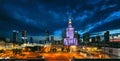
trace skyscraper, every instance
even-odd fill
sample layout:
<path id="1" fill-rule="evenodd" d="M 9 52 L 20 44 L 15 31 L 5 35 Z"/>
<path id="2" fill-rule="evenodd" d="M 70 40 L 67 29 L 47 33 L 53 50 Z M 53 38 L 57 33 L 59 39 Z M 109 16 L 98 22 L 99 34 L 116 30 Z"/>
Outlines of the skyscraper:
<path id="1" fill-rule="evenodd" d="M 62 45 L 64 41 L 64 39 L 66 36 L 66 30 L 63 29 L 62 32 Z"/>
<path id="2" fill-rule="evenodd" d="M 30 37 L 30 43 L 34 44 L 33 43 L 33 39 L 34 38 Z"/>
<path id="3" fill-rule="evenodd" d="M 23 43 L 27 43 L 26 31 L 27 30 L 22 30 L 22 35 L 21 33 L 22 37 L 22 41 Z"/>
<path id="4" fill-rule="evenodd" d="M 90 38 L 89 34 L 88 33 L 84 33 L 86 34 L 83 34 L 83 39 L 84 43 L 88 43 Z"/>
<path id="5" fill-rule="evenodd" d="M 54 36 L 51 36 L 51 43 L 54 44 Z"/>
<path id="6" fill-rule="evenodd" d="M 92 39 L 92 43 L 95 43 L 95 37 L 90 38 Z"/>
<path id="7" fill-rule="evenodd" d="M 74 28 L 72 27 L 72 23 L 71 19 L 69 19 L 68 28 L 66 30 L 66 38 L 64 38 L 64 45 L 70 46 L 71 45 L 78 45 L 78 41 L 77 38 L 74 38 Z"/>
<path id="8" fill-rule="evenodd" d="M 102 40 L 101 39 L 99 35 L 98 34 L 95 38 L 95 42 L 98 43 Z"/>
<path id="9" fill-rule="evenodd" d="M 46 30 L 46 42 L 49 42 L 49 32 L 50 31 Z"/>
<path id="10" fill-rule="evenodd" d="M 79 45 L 81 41 L 80 40 L 80 34 L 79 36 L 78 31 L 75 31 L 74 36 L 76 39 L 77 37 L 78 43 Z"/>
<path id="11" fill-rule="evenodd" d="M 104 41 L 108 43 L 109 41 L 109 31 L 105 31 L 104 34 Z"/>
<path id="12" fill-rule="evenodd" d="M 13 31 L 13 43 L 17 43 L 18 41 L 18 31 L 14 30 Z"/>
<path id="13" fill-rule="evenodd" d="M 76 31 L 75 30 L 74 37 L 77 38 L 78 41 L 78 32 Z"/>

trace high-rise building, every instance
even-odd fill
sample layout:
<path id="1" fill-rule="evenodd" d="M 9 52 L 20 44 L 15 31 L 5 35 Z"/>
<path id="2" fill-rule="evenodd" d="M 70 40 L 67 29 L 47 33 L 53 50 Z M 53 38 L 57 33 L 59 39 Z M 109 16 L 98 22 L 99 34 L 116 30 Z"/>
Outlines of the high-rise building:
<path id="1" fill-rule="evenodd" d="M 33 39 L 34 38 L 30 37 L 30 43 L 34 44 L 33 43 Z"/>
<path id="2" fill-rule="evenodd" d="M 101 39 L 99 35 L 98 34 L 95 38 L 95 42 L 98 43 L 102 40 Z"/>
<path id="3" fill-rule="evenodd" d="M 81 42 L 80 37 L 80 33 L 79 35 L 77 30 L 76 32 L 75 30 L 74 37 L 77 38 L 78 42 L 79 45 Z"/>
<path id="4" fill-rule="evenodd" d="M 54 36 L 51 36 L 51 43 L 54 44 Z"/>
<path id="5" fill-rule="evenodd" d="M 89 41 L 90 37 L 88 33 L 84 33 L 86 34 L 83 34 L 83 39 L 84 43 L 89 43 Z"/>
<path id="6" fill-rule="evenodd" d="M 95 37 L 90 38 L 92 39 L 92 43 L 95 43 Z"/>
<path id="7" fill-rule="evenodd" d="M 78 32 L 76 31 L 75 30 L 74 37 L 77 38 L 78 41 Z"/>
<path id="8" fill-rule="evenodd" d="M 64 38 L 64 45 L 70 46 L 71 45 L 78 45 L 78 41 L 77 38 L 74 38 L 74 28 L 72 27 L 72 23 L 71 19 L 69 19 L 68 28 L 66 30 L 66 38 Z"/>
<path id="9" fill-rule="evenodd" d="M 46 42 L 49 42 L 49 32 L 50 31 L 46 30 Z"/>
<path id="10" fill-rule="evenodd" d="M 108 43 L 109 41 L 109 31 L 105 31 L 104 34 L 104 41 Z"/>
<path id="11" fill-rule="evenodd" d="M 14 30 L 13 31 L 13 43 L 17 43 L 18 41 L 18 31 Z"/>
<path id="12" fill-rule="evenodd" d="M 66 38 L 66 30 L 62 30 L 62 45 L 64 41 L 64 38 Z"/>
<path id="13" fill-rule="evenodd" d="M 23 43 L 27 43 L 26 31 L 27 30 L 22 30 L 22 35 L 21 33 L 22 37 L 22 41 Z"/>

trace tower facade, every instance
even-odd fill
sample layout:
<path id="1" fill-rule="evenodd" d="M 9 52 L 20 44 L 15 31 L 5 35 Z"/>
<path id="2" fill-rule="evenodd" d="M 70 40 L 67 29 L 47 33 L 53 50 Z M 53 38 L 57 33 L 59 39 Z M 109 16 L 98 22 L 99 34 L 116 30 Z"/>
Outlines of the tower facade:
<path id="1" fill-rule="evenodd" d="M 30 37 L 30 43 L 34 44 L 33 43 L 33 37 Z"/>
<path id="2" fill-rule="evenodd" d="M 79 45 L 81 43 L 80 39 L 80 35 L 77 30 L 76 32 L 75 30 L 74 37 L 77 38 L 78 42 Z"/>
<path id="3" fill-rule="evenodd" d="M 66 38 L 64 38 L 64 45 L 68 45 L 66 46 L 71 45 L 77 45 L 78 43 L 78 42 L 77 38 L 74 38 L 74 28 L 72 26 L 72 21 L 73 20 L 69 19 L 68 28 L 66 30 Z"/>
<path id="4" fill-rule="evenodd" d="M 98 34 L 95 38 L 95 42 L 97 43 L 101 42 L 101 39 L 99 35 Z"/>
<path id="5" fill-rule="evenodd" d="M 49 42 L 49 32 L 50 31 L 46 30 L 46 42 Z"/>
<path id="6" fill-rule="evenodd" d="M 51 36 L 51 43 L 54 44 L 54 36 Z"/>
<path id="7" fill-rule="evenodd" d="M 22 41 L 23 43 L 27 43 L 26 31 L 27 30 L 22 30 Z"/>
<path id="8" fill-rule="evenodd" d="M 64 42 L 64 38 L 66 38 L 66 30 L 64 28 L 62 31 L 62 45 Z"/>
<path id="9" fill-rule="evenodd" d="M 105 31 L 104 34 L 104 40 L 107 44 L 108 43 L 110 38 L 109 39 L 110 34 L 109 36 L 109 31 Z"/>
<path id="10" fill-rule="evenodd" d="M 83 40 L 85 44 L 88 44 L 89 43 L 90 35 L 88 33 L 84 33 L 86 34 L 83 34 Z"/>
<path id="11" fill-rule="evenodd" d="M 13 43 L 17 43 L 18 41 L 18 31 L 14 30 L 13 31 Z"/>

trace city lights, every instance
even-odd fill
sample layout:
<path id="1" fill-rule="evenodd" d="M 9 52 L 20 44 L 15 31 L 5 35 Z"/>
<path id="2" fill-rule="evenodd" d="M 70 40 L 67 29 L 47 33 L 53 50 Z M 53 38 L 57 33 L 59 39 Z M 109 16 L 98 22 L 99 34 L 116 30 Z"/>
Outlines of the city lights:
<path id="1" fill-rule="evenodd" d="M 29 60 L 36 61 L 84 61 L 89 60 L 94 61 L 94 59 L 102 60 L 103 61 L 107 61 L 107 59 L 120 59 L 120 7 L 120 0 L 8 0 L 0 0 L 0 61 L 29 61 Z"/>

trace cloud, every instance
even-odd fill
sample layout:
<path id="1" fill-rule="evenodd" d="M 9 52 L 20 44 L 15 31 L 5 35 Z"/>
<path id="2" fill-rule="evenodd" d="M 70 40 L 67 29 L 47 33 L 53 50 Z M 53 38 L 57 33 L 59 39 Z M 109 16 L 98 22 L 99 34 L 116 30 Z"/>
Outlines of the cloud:
<path id="1" fill-rule="evenodd" d="M 100 10 L 102 11 L 103 10 L 107 10 L 105 9 L 116 7 L 117 5 L 118 4 L 114 4 L 110 5 L 102 5 Z"/>
<path id="2" fill-rule="evenodd" d="M 55 19 L 59 19 L 60 18 L 60 14 L 55 12 L 56 11 L 53 11 L 49 10 L 48 12 L 50 16 L 51 14 L 51 18 L 52 17 Z"/>
<path id="3" fill-rule="evenodd" d="M 95 5 L 101 2 L 103 0 L 87 0 L 87 4 Z"/>
<path id="4" fill-rule="evenodd" d="M 119 31 L 120 33 L 120 29 L 111 29 L 113 30 L 109 30 L 110 35 L 115 35 L 120 34 Z M 99 35 L 103 36 L 104 35 L 104 31 L 99 31 L 101 32 L 96 32 L 90 34 L 93 36 Z"/>
<path id="5" fill-rule="evenodd" d="M 108 23 L 117 19 L 120 19 L 120 11 L 115 12 L 111 13 L 111 15 L 110 15 L 105 19 L 98 22 L 94 24 L 89 24 L 85 31 L 86 32 L 88 32 L 97 27 L 103 24 L 104 24 Z"/>
<path id="6" fill-rule="evenodd" d="M 45 35 L 45 30 L 48 29 L 50 33 L 51 34 L 55 34 L 56 36 L 60 36 L 61 29 L 66 29 L 68 25 L 68 18 L 72 17 L 72 24 L 75 29 L 75 30 L 79 30 L 79 33 L 82 34 L 86 32 L 89 32 L 94 31 L 92 32 L 104 30 L 107 30 L 103 28 L 104 23 L 105 24 L 108 25 L 109 23 L 113 25 L 115 27 L 107 27 L 107 29 L 110 28 L 108 29 L 120 28 L 117 26 L 115 26 L 116 22 L 120 22 L 116 19 L 119 19 L 120 15 L 118 14 L 120 14 L 119 9 L 119 5 L 118 7 L 119 2 L 113 1 L 109 1 L 105 2 L 101 0 L 65 0 L 38 0 L 25 0 L 15 1 L 17 0 L 8 1 L 5 0 L 0 2 L 0 23 L 2 23 L 0 27 L 0 32 L 13 30 L 14 29 L 19 30 L 26 29 L 28 33 L 27 33 L 28 35 L 39 36 Z M 100 27 L 100 29 L 96 29 L 99 27 Z M 111 8 L 113 9 L 110 9 Z"/>

